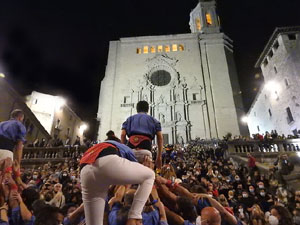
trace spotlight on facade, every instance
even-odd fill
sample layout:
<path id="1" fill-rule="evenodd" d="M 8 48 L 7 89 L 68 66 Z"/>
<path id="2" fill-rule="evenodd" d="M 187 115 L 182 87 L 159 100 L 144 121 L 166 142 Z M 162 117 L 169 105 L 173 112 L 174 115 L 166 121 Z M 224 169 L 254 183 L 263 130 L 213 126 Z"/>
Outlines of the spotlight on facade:
<path id="1" fill-rule="evenodd" d="M 64 99 L 60 97 L 56 100 L 55 107 L 56 111 L 60 111 L 62 108 L 66 103 L 65 99 Z"/>
<path id="2" fill-rule="evenodd" d="M 88 127 L 87 124 L 86 125 L 85 123 L 81 125 L 79 129 L 81 136 L 84 132 L 85 131 L 86 131 Z"/>
<path id="3" fill-rule="evenodd" d="M 279 95 L 281 88 L 279 83 L 275 81 L 270 81 L 265 84 L 265 88 L 271 93 L 271 97 L 274 99 L 278 99 L 279 97 Z"/>
<path id="4" fill-rule="evenodd" d="M 248 123 L 248 117 L 247 116 L 243 116 L 241 119 L 242 122 L 244 123 Z"/>
<path id="5" fill-rule="evenodd" d="M 0 73 L 0 78 L 5 78 L 5 74 L 4 73 Z"/>

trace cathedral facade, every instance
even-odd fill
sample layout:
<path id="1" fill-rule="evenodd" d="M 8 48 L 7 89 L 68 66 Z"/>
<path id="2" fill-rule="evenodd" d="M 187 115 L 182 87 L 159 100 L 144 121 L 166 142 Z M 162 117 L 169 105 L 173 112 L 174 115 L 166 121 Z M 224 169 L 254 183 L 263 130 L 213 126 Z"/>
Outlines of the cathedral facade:
<path id="1" fill-rule="evenodd" d="M 240 118 L 244 114 L 240 90 L 233 57 L 232 42 L 225 34 L 220 32 L 220 26 L 218 17 L 216 13 L 216 1 L 200 1 L 190 15 L 190 23 L 191 33 L 171 35 L 122 38 L 117 41 L 111 41 L 109 47 L 108 61 L 104 79 L 102 80 L 99 100 L 98 119 L 100 123 L 98 138 L 104 141 L 107 130 L 113 130 L 118 134 L 125 119 L 136 112 L 136 103 L 141 100 L 146 100 L 150 106 L 150 114 L 160 121 L 163 129 L 164 143 L 185 143 L 198 137 L 203 139 L 220 138 L 228 133 L 235 135 L 247 133 L 247 128 L 240 122 Z"/>

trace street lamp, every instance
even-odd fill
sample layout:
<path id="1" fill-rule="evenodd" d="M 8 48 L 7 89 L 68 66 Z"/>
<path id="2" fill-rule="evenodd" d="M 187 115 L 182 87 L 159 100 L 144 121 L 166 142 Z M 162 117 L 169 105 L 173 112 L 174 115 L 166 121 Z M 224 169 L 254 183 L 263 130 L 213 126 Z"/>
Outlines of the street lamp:
<path id="1" fill-rule="evenodd" d="M 248 122 L 248 117 L 247 116 L 243 116 L 241 119 L 242 122 L 247 124 Z"/>
<path id="2" fill-rule="evenodd" d="M 87 124 L 83 123 L 80 127 L 79 129 L 81 136 L 84 132 L 85 131 L 86 131 L 88 127 Z"/>
<path id="3" fill-rule="evenodd" d="M 279 83 L 273 80 L 270 81 L 265 84 L 266 91 L 267 89 L 270 93 L 271 91 L 271 95 L 273 99 L 278 99 L 279 97 L 279 93 L 281 88 Z"/>
<path id="4" fill-rule="evenodd" d="M 5 74 L 4 73 L 0 73 L 0 78 L 5 78 Z"/>
<path id="5" fill-rule="evenodd" d="M 55 107 L 56 111 L 60 111 L 62 107 L 66 104 L 66 100 L 61 97 L 57 97 L 57 98 L 55 102 Z"/>

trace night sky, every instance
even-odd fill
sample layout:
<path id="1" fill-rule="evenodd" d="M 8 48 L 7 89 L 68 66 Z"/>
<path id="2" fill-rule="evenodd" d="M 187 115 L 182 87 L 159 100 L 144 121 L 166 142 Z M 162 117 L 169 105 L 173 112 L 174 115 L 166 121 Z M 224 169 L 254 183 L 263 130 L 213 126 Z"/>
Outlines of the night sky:
<path id="1" fill-rule="evenodd" d="M 198 0 L 154 0 L 150 1 L 136 0 L 101 1 L 33 0 L 29 1 L 0 0 L 0 72 L 6 73 L 6 78 L 17 90 L 22 95 L 30 94 L 34 90 L 55 95 L 60 95 L 66 98 L 69 106 L 84 120 L 94 124 L 97 112 L 100 83 L 104 75 L 107 58 L 109 41 L 125 37 L 152 35 L 163 35 L 183 33 L 189 33 L 189 13 L 197 4 Z M 222 29 L 234 42 L 235 57 L 244 101 L 245 109 L 248 109 L 255 94 L 254 88 L 259 86 L 262 80 L 254 78 L 255 73 L 260 72 L 254 69 L 254 65 L 275 27 L 300 25 L 300 0 L 218 0 L 218 11 L 222 25 Z"/>

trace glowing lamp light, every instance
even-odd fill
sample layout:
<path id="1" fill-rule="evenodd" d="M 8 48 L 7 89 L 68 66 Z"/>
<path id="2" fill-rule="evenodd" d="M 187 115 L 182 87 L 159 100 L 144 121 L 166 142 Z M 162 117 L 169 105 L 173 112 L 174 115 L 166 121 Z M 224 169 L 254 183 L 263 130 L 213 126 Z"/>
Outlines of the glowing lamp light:
<path id="1" fill-rule="evenodd" d="M 242 122 L 244 123 L 248 123 L 248 117 L 247 116 L 243 116 L 241 119 Z"/>
<path id="2" fill-rule="evenodd" d="M 4 73 L 0 73 L 0 78 L 5 78 L 5 74 Z"/>
<path id="3" fill-rule="evenodd" d="M 80 133 L 83 134 L 85 130 L 87 130 L 88 127 L 87 124 L 82 124 L 79 129 Z"/>
<path id="4" fill-rule="evenodd" d="M 300 152 L 297 152 L 297 156 L 300 157 Z"/>
<path id="5" fill-rule="evenodd" d="M 265 88 L 271 93 L 271 97 L 274 99 L 278 99 L 279 97 L 279 93 L 281 89 L 280 84 L 278 82 L 274 81 L 268 81 L 270 82 L 266 83 Z"/>
<path id="6" fill-rule="evenodd" d="M 56 100 L 55 104 L 55 108 L 57 111 L 61 110 L 61 109 L 66 103 L 65 99 L 64 99 L 60 97 Z"/>

